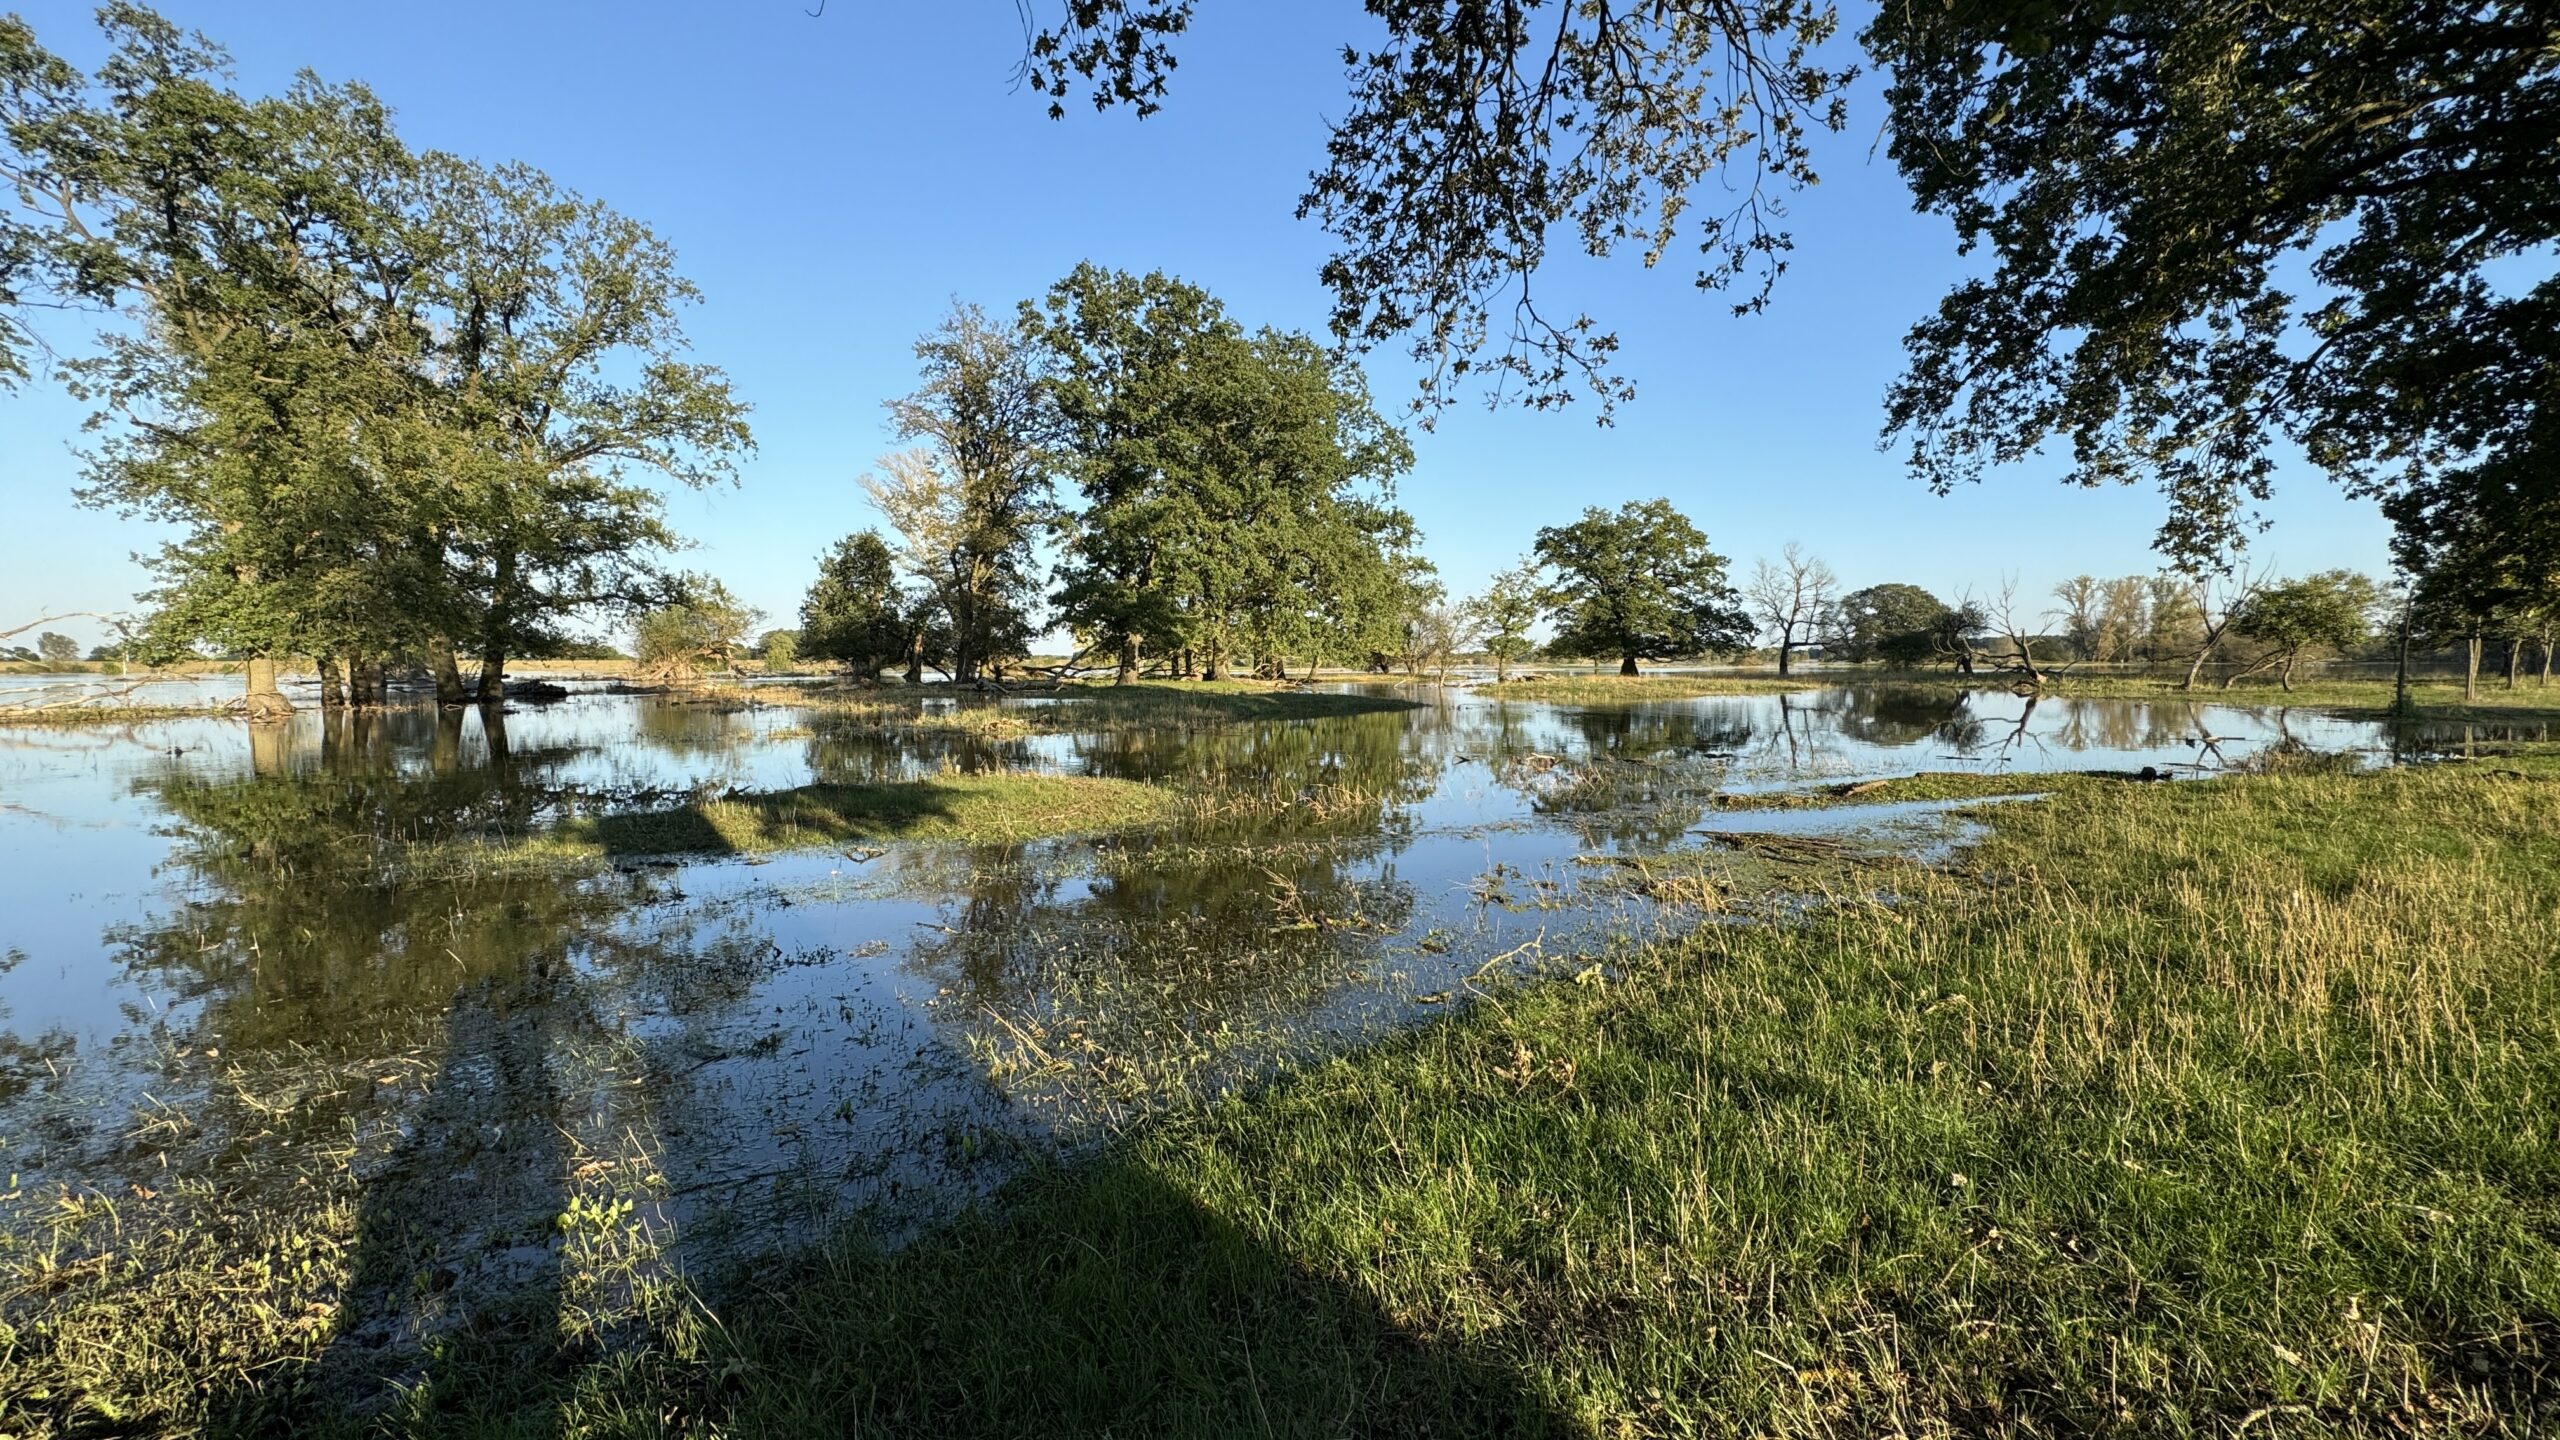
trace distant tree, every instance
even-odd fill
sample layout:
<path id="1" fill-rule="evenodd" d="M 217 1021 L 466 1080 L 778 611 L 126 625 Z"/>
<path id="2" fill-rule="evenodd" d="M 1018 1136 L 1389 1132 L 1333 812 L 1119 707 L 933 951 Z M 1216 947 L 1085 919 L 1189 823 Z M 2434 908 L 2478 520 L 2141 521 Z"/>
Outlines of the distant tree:
<path id="1" fill-rule="evenodd" d="M 865 683 L 876 679 L 880 669 L 894 663 L 907 664 L 910 680 L 920 679 L 925 657 L 924 627 L 913 617 L 897 583 L 895 562 L 889 545 L 874 531 L 863 531 L 841 540 L 820 562 L 819 574 L 800 608 L 799 653 L 811 659 L 839 663 Z"/>
<path id="2" fill-rule="evenodd" d="M 1416 608 L 1407 620 L 1402 660 L 1407 673 L 1417 679 L 1429 672 L 1444 683 L 1455 658 L 1475 647 L 1481 633 L 1468 607 L 1435 599 Z"/>
<path id="3" fill-rule="evenodd" d="M 1972 675 L 1983 656 L 1981 641 L 1992 625 L 1984 607 L 1966 595 L 1956 605 L 1946 608 L 1928 632 L 1931 653 L 1948 660 L 1959 674 Z"/>
<path id="4" fill-rule="evenodd" d="M 1974 628 L 1993 637 L 1994 644 L 1988 653 L 1997 669 L 2018 676 L 2025 685 L 2041 691 L 2049 678 L 2045 663 L 2036 654 L 2037 639 L 2030 614 L 2019 607 L 2016 596 L 2016 582 L 2013 576 L 1988 600 L 1977 605 L 1969 597 L 1958 606 L 1963 618 L 1975 622 Z M 1968 653 L 1964 670 L 1971 671 L 1972 653 Z"/>
<path id="5" fill-rule="evenodd" d="M 1904 583 L 1886 583 L 1851 592 L 1840 600 L 1830 645 L 1840 657 L 1855 662 L 1883 661 L 1900 666 L 1920 666 L 1934 653 L 1933 637 L 1949 607 L 1925 589 Z"/>
<path id="6" fill-rule="evenodd" d="M 2139 651 L 2150 628 L 2149 612 L 2151 587 L 2147 576 L 2133 575 L 2104 580 L 2099 587 L 2090 659 L 2113 663 L 2129 660 Z"/>
<path id="7" fill-rule="evenodd" d="M 2319 648 L 2346 649 L 2365 641 L 2370 635 L 2372 614 L 2380 599 L 2380 591 L 2368 577 L 2345 570 L 2329 570 L 2297 580 L 2273 583 L 2260 589 L 2233 619 L 2234 632 L 2265 647 L 2261 656 L 2230 679 L 2272 667 L 2278 668 L 2282 687 L 2290 691 L 2297 664 L 2305 654 Z"/>
<path id="8" fill-rule="evenodd" d="M 1834 628 L 1838 580 L 1825 562 L 1805 554 L 1797 543 L 1788 542 L 1778 565 L 1760 559 L 1744 592 L 1755 618 L 1777 637 L 1779 674 L 1791 675 L 1793 653 Z"/>
<path id="9" fill-rule="evenodd" d="M 741 655 L 750 648 L 762 613 L 737 600 L 721 582 L 704 576 L 681 577 L 675 599 L 641 612 L 634 622 L 634 660 L 647 671 L 662 675 L 688 675 L 707 668 L 734 674 Z"/>
<path id="10" fill-rule="evenodd" d="M 1549 648 L 1557 653 L 1619 658 L 1621 675 L 1638 675 L 1639 661 L 1733 651 L 1748 647 L 1753 626 L 1727 579 L 1727 560 L 1710 548 L 1706 536 L 1664 499 L 1628 503 L 1613 513 L 1593 506 L 1572 524 L 1539 531 L 1535 556 L 1556 575 L 1547 592 L 1548 609 L 1559 629 Z"/>
<path id="11" fill-rule="evenodd" d="M 1084 502 L 1063 548 L 1056 599 L 1062 619 L 1089 644 L 1119 651 L 1119 676 L 1134 679 L 1151 653 L 1217 677 L 1231 659 L 1250 658 L 1261 669 L 1289 648 L 1313 651 L 1344 643 L 1343 622 L 1365 629 L 1381 622 L 1412 522 L 1391 504 L 1393 480 L 1412 464 L 1410 444 L 1375 413 L 1359 370 L 1307 336 L 1270 330 L 1247 334 L 1204 289 L 1159 272 L 1139 277 L 1085 263 L 1023 313 L 1049 354 L 1049 384 L 1061 419 L 1060 444 Z"/>
<path id="12" fill-rule="evenodd" d="M 1039 628 L 1035 546 L 1063 517 L 1052 492 L 1058 424 L 1037 365 L 1038 345 L 1019 325 L 997 325 L 976 305 L 959 304 L 915 349 L 924 377 L 917 391 L 888 404 L 898 438 L 923 444 L 885 457 L 862 485 L 900 539 L 899 556 L 949 630 L 955 679 L 974 682 L 985 665 L 1019 655 Z"/>
<path id="13" fill-rule="evenodd" d="M 787 673 L 796 667 L 798 660 L 799 632 L 793 628 L 768 630 L 761 638 L 757 647 L 764 668 L 770 673 Z"/>
<path id="14" fill-rule="evenodd" d="M 56 663 L 75 662 L 79 656 L 78 646 L 72 638 L 57 632 L 46 631 L 39 635 L 36 648 L 43 660 Z"/>
<path id="15" fill-rule="evenodd" d="M 1542 614 L 1544 585 L 1538 566 L 1525 558 L 1520 564 L 1494 575 L 1485 592 L 1467 603 L 1474 626 L 1480 634 L 1483 652 L 1495 664 L 1497 681 L 1507 680 L 1510 666 L 1534 653 L 1535 645 L 1529 633 Z"/>
<path id="16" fill-rule="evenodd" d="M 2056 584 L 2052 592 L 2059 605 L 2054 616 L 2062 622 L 2065 639 L 2076 658 L 2096 659 L 2101 583 L 2092 576 L 2082 574 Z"/>
<path id="17" fill-rule="evenodd" d="M 2186 576 L 2163 572 L 2147 579 L 2146 621 L 2142 643 L 2145 659 L 2153 663 L 2192 652 L 2200 637 L 2203 614 L 2196 581 Z"/>

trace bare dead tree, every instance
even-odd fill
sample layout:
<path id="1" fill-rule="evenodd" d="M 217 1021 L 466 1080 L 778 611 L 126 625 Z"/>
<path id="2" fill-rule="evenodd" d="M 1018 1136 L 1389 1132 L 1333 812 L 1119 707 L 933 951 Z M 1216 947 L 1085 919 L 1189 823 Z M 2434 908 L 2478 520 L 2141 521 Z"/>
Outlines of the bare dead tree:
<path id="1" fill-rule="evenodd" d="M 2017 580 L 2013 575 L 2005 580 L 1994 598 L 1982 609 L 1987 625 L 1998 638 L 2000 647 L 1993 652 L 1994 668 L 2001 673 L 2017 676 L 2024 686 L 2041 691 L 2058 670 L 2037 661 L 2030 618 L 2022 619 L 2016 603 Z"/>
<path id="2" fill-rule="evenodd" d="M 1838 578 L 1825 562 L 1805 554 L 1799 544 L 1789 541 L 1778 564 L 1759 560 L 1744 593 L 1755 619 L 1778 635 L 1779 675 L 1790 675 L 1794 651 L 1816 640 L 1837 609 Z"/>

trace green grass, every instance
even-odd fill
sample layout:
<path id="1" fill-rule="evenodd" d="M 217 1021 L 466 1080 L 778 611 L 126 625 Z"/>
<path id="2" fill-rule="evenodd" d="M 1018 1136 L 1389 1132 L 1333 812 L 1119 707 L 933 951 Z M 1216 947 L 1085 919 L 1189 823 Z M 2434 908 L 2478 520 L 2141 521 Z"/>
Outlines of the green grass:
<path id="1" fill-rule="evenodd" d="M 935 1433 L 2192 1434 L 2524 1433 L 2553 1423 L 2560 1326 L 2560 979 L 2549 962 L 2560 880 L 2552 766 L 2094 787 L 1987 813 L 1993 834 L 1956 874 L 1897 877 L 1899 906 L 1856 903 L 1624 957 L 1618 981 L 1504 993 L 1447 1022 L 1142 1131 L 1092 1168 L 1056 1170 L 1019 1188 L 1006 1208 L 887 1256 L 848 1246 L 814 1273 L 739 1307 L 697 1371 L 735 1376 L 719 1410 L 736 1434 Z M 581 1405 L 637 1406 L 608 1386 Z"/>
<path id="2" fill-rule="evenodd" d="M 536 1434 L 2138 1436 L 2532 1435 L 2560 1427 L 2560 977 L 2551 959 L 2560 900 L 2560 756 L 2547 751 L 2363 775 L 2310 769 L 2153 787 L 2084 779 L 2039 804 L 1985 807 L 1986 838 L 1953 866 L 1846 875 L 1833 904 L 1604 958 L 1578 982 L 1496 989 L 1439 1023 L 1136 1127 L 1097 1155 L 1033 1173 L 984 1209 L 887 1253 L 851 1237 L 759 1274 L 745 1291 L 578 1346 L 501 1327 L 446 1339 L 375 1428 L 388 1433 Z M 251 1434 L 275 1425 L 298 1371 L 229 1346 L 194 1384 L 260 1402 Z M 139 1428 L 182 1428 L 199 1404 L 180 1389 L 119 1397 Z"/>

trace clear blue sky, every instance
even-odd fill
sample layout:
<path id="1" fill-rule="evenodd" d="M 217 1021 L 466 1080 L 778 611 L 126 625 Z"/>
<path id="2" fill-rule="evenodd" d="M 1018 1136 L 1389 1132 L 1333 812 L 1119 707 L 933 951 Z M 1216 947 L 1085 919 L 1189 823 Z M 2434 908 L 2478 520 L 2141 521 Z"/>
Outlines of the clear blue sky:
<path id="1" fill-rule="evenodd" d="M 278 88 L 301 68 L 374 86 L 413 145 L 528 163 L 657 227 L 707 296 L 689 320 L 699 357 L 726 368 L 752 406 L 759 448 L 737 489 L 675 498 L 672 518 L 699 546 L 688 558 L 785 623 L 830 540 L 874 522 L 854 480 L 887 444 L 879 401 L 912 387 L 912 342 L 957 296 L 1007 308 L 1086 259 L 1133 270 L 1161 267 L 1211 288 L 1246 322 L 1321 329 L 1323 233 L 1293 218 L 1294 201 L 1344 97 L 1338 47 L 1367 24 L 1352 0 L 1206 4 L 1163 113 L 1147 121 L 1080 110 L 1052 123 L 1040 98 L 1009 88 L 1022 37 L 1012 0 L 835 1 L 816 19 L 807 1 L 443 0 L 433 5 L 168 0 L 162 9 L 231 47 L 244 89 Z M 2161 501 L 2147 489 L 2093 492 L 2061 487 L 2055 465 L 2024 465 L 1954 497 L 1933 497 L 1876 447 L 1883 389 L 1898 368 L 1901 334 L 1962 268 L 1945 224 L 1917 214 L 1875 140 L 1880 113 L 1871 88 L 1826 152 L 1823 184 L 1792 202 L 1799 248 L 1767 314 L 1737 321 L 1675 266 L 1558 264 L 1540 293 L 1616 326 L 1641 393 L 1612 429 L 1593 425 L 1588 407 L 1542 414 L 1460 407 L 1415 440 L 1419 462 L 1401 490 L 1453 592 L 1466 593 L 1583 505 L 1668 495 L 1743 572 L 1793 538 L 1828 559 L 1848 585 L 1909 580 L 1949 596 L 2014 575 L 2035 596 L 2066 575 L 2148 572 Z M 82 409 L 43 385 L 0 401 L 0 622 L 52 610 L 125 610 L 144 577 L 127 555 L 152 543 L 147 528 L 72 503 Z M 2382 572 L 2387 531 L 2376 513 L 2299 467 L 2286 474 L 2257 555 L 2291 572 L 2342 565 Z M 84 65 L 100 50 L 85 4 L 19 1 L 47 45 Z M 1408 398 L 1412 376 L 1392 354 L 1369 367 L 1382 405 Z"/>

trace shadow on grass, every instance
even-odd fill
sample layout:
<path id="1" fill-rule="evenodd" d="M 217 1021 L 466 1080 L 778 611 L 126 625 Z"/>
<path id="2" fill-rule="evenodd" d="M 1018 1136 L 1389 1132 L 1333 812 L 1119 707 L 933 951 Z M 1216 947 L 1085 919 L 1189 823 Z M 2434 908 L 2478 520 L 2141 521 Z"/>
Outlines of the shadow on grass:
<path id="1" fill-rule="evenodd" d="M 1537 1436 L 1575 1432 L 1511 1367 L 1485 1359 L 1464 1342 L 1415 1336 L 1362 1294 L 1279 1254 L 1119 1153 L 1017 1183 L 1004 1209 L 968 1216 L 891 1252 L 853 1245 L 773 1262 L 766 1273 L 716 1304 L 699 1353 L 679 1361 L 659 1341 L 623 1355 L 576 1357 L 512 1319 L 461 1334 L 411 1377 L 398 1405 L 400 1434 L 520 1436 L 599 1433 L 710 1433 L 746 1436 Z M 305 1423 L 268 1411 L 220 1435 L 327 1433 L 349 1422 L 342 1411 Z"/>
<path id="2" fill-rule="evenodd" d="M 892 1254 L 839 1251 L 784 1288 L 731 1305 L 726 1320 L 730 1380 L 718 1408 L 735 1433 L 763 1435 L 1538 1435 L 1565 1430 L 1508 1368 L 1483 1359 L 1462 1342 L 1417 1337 L 1381 1312 L 1369 1296 L 1311 1271 L 1203 1207 L 1123 1150 L 1079 1168 L 1042 1172 L 1015 1186 L 1007 1211 L 969 1218 Z"/>

